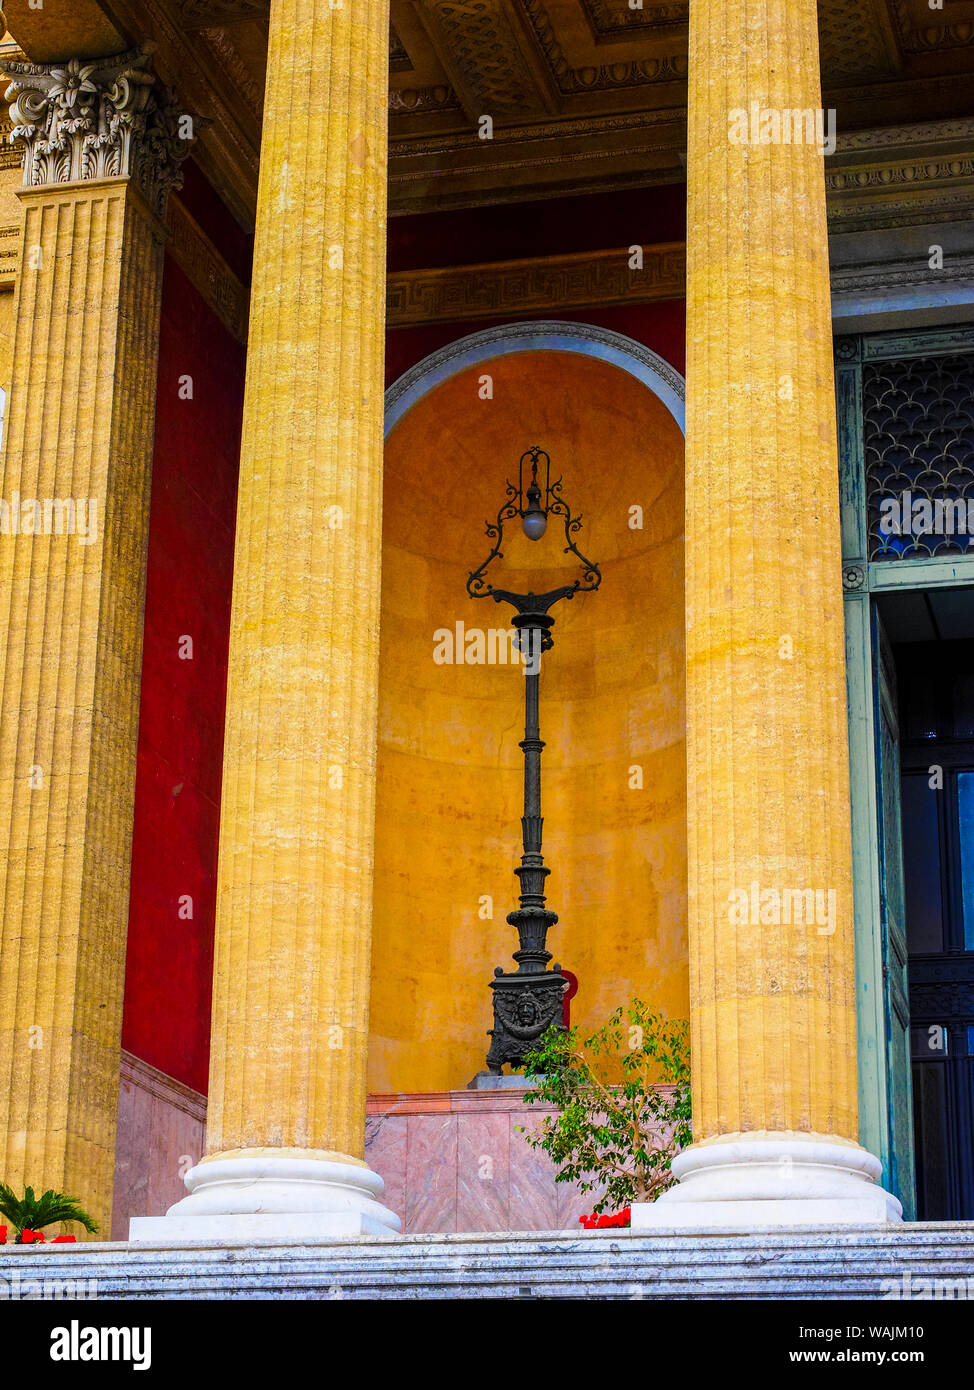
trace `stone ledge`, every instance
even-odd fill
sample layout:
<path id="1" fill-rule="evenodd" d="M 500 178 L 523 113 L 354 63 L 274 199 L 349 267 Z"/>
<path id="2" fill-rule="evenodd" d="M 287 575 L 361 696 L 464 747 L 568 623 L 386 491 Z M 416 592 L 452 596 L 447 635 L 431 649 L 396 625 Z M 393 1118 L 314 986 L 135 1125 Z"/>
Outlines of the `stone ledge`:
<path id="1" fill-rule="evenodd" d="M 840 1232 L 805 1227 L 763 1234 L 614 1230 L 610 1232 L 374 1237 L 354 1241 L 256 1242 L 212 1242 L 189 1247 L 87 1243 L 81 1246 L 0 1250 L 0 1279 L 8 1280 L 15 1270 L 26 1279 L 96 1280 L 98 1299 L 413 1299 L 552 1298 L 676 1300 L 884 1299 L 908 1277 L 915 1299 L 924 1280 L 963 1281 L 974 1291 L 974 1223 L 917 1224 L 912 1226 L 848 1228 Z"/>

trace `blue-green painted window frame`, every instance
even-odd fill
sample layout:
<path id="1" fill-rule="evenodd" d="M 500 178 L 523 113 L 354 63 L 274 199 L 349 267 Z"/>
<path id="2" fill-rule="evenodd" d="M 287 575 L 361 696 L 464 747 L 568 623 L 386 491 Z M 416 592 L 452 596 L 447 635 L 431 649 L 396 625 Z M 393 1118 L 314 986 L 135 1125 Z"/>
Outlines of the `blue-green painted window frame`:
<path id="1" fill-rule="evenodd" d="M 891 591 L 974 586 L 974 556 L 922 557 L 898 561 L 869 561 L 862 399 L 862 367 L 868 362 L 969 352 L 974 353 L 974 323 L 908 332 L 898 331 L 837 337 L 835 351 L 843 586 L 845 604 L 850 761 L 859 1078 L 859 1142 L 881 1159 L 887 1184 L 892 1170 L 890 1078 L 887 1065 L 887 1033 L 881 916 L 881 872 L 876 770 L 875 685 L 871 615 L 873 596 Z"/>

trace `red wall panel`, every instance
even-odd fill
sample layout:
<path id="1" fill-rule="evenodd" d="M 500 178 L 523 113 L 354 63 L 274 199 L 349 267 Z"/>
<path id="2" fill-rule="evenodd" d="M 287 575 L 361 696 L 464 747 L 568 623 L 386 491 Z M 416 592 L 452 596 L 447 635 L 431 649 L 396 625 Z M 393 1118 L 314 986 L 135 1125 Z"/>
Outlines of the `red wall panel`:
<path id="1" fill-rule="evenodd" d="M 564 254 L 684 240 L 686 225 L 686 185 L 670 185 L 564 198 L 390 218 L 387 266 L 391 272 Z"/>
<path id="2" fill-rule="evenodd" d="M 246 351 L 231 336 L 170 257 L 165 264 L 150 521 L 142 683 L 123 1035 L 124 1048 L 185 1084 L 206 1092 L 219 812 L 235 507 Z M 218 217 L 203 187 L 195 187 L 194 216 L 208 215 L 210 236 L 218 229 Z M 180 918 L 180 897 L 192 897 L 192 919 Z M 192 377 L 192 399 L 180 398 L 180 379 Z M 180 659 L 181 639 L 192 638 L 193 659 Z"/>

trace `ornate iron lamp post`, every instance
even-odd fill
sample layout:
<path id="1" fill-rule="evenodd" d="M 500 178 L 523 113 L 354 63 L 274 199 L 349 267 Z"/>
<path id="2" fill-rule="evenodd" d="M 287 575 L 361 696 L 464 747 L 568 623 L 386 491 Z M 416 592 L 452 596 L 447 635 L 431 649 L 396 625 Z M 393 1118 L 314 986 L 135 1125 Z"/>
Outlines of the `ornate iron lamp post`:
<path id="1" fill-rule="evenodd" d="M 553 647 L 551 610 L 557 601 L 597 589 L 601 582 L 600 568 L 581 553 L 574 541 L 581 529 L 581 516 L 574 516 L 562 494 L 562 479 L 551 482 L 551 458 L 542 448 L 532 446 L 521 456 L 518 485 L 507 482 L 507 495 L 495 522 L 486 523 L 486 533 L 493 546 L 484 562 L 468 576 L 467 589 L 472 598 L 489 597 L 512 605 L 519 649 L 525 661 L 525 738 L 519 743 L 524 755 L 524 813 L 522 819 L 523 852 L 520 866 L 514 871 L 520 881 L 519 905 L 506 919 L 518 931 L 519 949 L 512 954 L 518 969 L 509 973 L 498 967 L 490 984 L 493 994 L 494 1025 L 486 1064 L 491 1074 L 500 1075 L 504 1062 L 519 1064 L 551 1024 L 560 1022 L 566 982 L 557 963 L 551 972 L 545 968 L 552 957 L 546 948 L 547 930 L 559 920 L 557 914 L 546 907 L 545 882 L 549 872 L 542 855 L 541 754 L 544 747 L 539 728 L 540 655 Z M 505 523 L 520 517 L 524 533 L 535 542 L 545 534 L 549 515 L 564 520 L 565 553 L 575 555 L 583 573 L 571 583 L 541 594 L 520 594 L 494 586 L 485 576 L 490 564 L 501 558 Z"/>

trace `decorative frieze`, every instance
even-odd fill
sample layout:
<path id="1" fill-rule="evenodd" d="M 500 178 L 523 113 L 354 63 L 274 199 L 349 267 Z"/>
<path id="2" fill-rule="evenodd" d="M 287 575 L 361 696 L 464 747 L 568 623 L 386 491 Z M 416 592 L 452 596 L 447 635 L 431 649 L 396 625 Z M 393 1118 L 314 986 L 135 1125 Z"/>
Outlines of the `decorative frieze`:
<path id="1" fill-rule="evenodd" d="M 861 295 L 866 292 L 888 292 L 900 288 L 915 290 L 925 287 L 933 287 L 941 291 L 964 288 L 971 290 L 974 299 L 974 255 L 951 255 L 944 258 L 942 267 L 932 268 L 925 253 L 921 256 L 905 259 L 860 261 L 847 265 L 833 264 L 831 274 L 833 303 L 843 296 Z"/>
<path id="2" fill-rule="evenodd" d="M 17 271 L 20 254 L 21 230 L 19 223 L 0 227 L 0 288 L 8 288 L 16 281 Z"/>
<path id="3" fill-rule="evenodd" d="M 880 188 L 885 191 L 894 191 L 897 187 L 936 183 L 944 183 L 974 176 L 974 158 L 966 157 L 953 158 L 945 156 L 885 164 L 877 167 L 861 167 L 831 172 L 826 176 L 826 186 L 829 193 L 839 193 L 851 190 Z"/>
<path id="4" fill-rule="evenodd" d="M 11 141 L 12 123 L 8 118 L 0 119 L 0 170 L 12 169 L 21 166 L 22 156 Z"/>
<path id="5" fill-rule="evenodd" d="M 962 18 L 953 19 L 945 15 L 940 7 L 935 7 L 925 2 L 919 5 L 908 0 L 893 0 L 891 7 L 897 30 L 899 43 L 906 53 L 919 54 L 941 49 L 965 47 L 974 44 L 974 23 L 971 19 L 969 12 Z"/>
<path id="6" fill-rule="evenodd" d="M 450 86 L 443 84 L 418 88 L 392 88 L 389 93 L 389 111 L 394 114 L 440 111 L 460 110 L 460 103 L 455 92 Z"/>
<path id="7" fill-rule="evenodd" d="M 224 27 L 214 27 L 202 31 L 200 36 L 242 99 L 246 101 L 254 113 L 260 118 L 263 106 L 263 86 L 239 52 L 233 38 L 233 31 Z"/>
<path id="8" fill-rule="evenodd" d="M 635 37 L 677 36 L 686 41 L 689 10 L 688 0 L 671 0 L 667 3 L 647 3 L 637 9 L 623 0 L 582 0 L 582 7 L 596 42 L 609 42 Z"/>
<path id="9" fill-rule="evenodd" d="M 214 25 L 222 25 L 257 19 L 266 19 L 269 12 L 269 0 L 176 0 L 175 8 L 182 23 L 187 29 L 202 29 Z"/>
<path id="10" fill-rule="evenodd" d="M 522 0 L 525 13 L 531 24 L 537 44 L 543 53 L 560 91 L 564 96 L 584 92 L 605 91 L 670 81 L 685 81 L 687 72 L 686 55 L 678 38 L 673 53 L 638 59 L 628 58 L 619 62 L 575 67 L 568 61 L 558 39 L 558 33 L 542 0 Z"/>
<path id="11" fill-rule="evenodd" d="M 387 281 L 387 325 L 391 327 L 573 309 L 623 303 L 628 304 L 682 297 L 685 290 L 685 248 L 682 242 L 641 247 L 641 265 L 633 267 L 633 247 L 478 265 L 392 273 Z"/>
<path id="12" fill-rule="evenodd" d="M 826 181 L 830 227 L 834 231 L 853 231 L 969 218 L 974 207 L 974 123 L 968 118 L 858 131 L 840 138 L 837 154 L 827 162 Z"/>
<path id="13" fill-rule="evenodd" d="M 37 187 L 125 176 L 133 180 L 157 215 L 162 215 L 169 190 L 180 185 L 179 166 L 189 152 L 199 124 L 197 119 L 177 110 L 172 94 L 146 68 L 150 53 L 145 48 L 91 63 L 73 59 L 61 64 L 8 63 L 5 74 L 12 79 L 5 98 L 11 102 L 12 142 L 24 149 L 24 187 Z"/>

